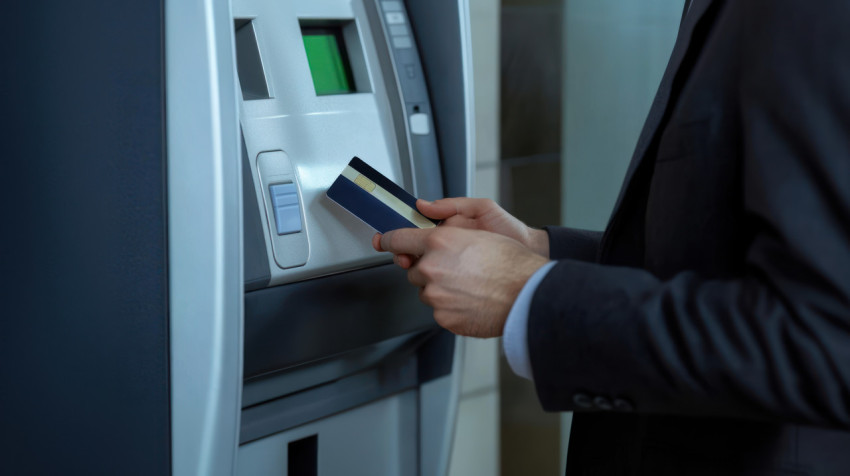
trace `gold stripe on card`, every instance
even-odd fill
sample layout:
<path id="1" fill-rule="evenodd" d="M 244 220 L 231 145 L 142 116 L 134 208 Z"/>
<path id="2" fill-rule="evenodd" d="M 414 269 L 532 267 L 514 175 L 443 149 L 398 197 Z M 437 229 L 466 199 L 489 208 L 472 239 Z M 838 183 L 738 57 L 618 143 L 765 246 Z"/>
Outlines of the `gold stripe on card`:
<path id="1" fill-rule="evenodd" d="M 341 175 L 350 180 L 387 206 L 419 228 L 428 228 L 435 227 L 436 225 L 397 197 L 360 173 L 350 166 L 346 166 Z"/>
<path id="2" fill-rule="evenodd" d="M 371 194 L 375 190 L 376 184 L 372 181 L 360 173 L 355 179 L 354 183 L 362 188 Z"/>
<path id="3" fill-rule="evenodd" d="M 383 203 L 392 209 L 419 228 L 431 228 L 436 226 L 435 224 L 388 191 L 379 186 L 372 194 L 374 196 Z"/>

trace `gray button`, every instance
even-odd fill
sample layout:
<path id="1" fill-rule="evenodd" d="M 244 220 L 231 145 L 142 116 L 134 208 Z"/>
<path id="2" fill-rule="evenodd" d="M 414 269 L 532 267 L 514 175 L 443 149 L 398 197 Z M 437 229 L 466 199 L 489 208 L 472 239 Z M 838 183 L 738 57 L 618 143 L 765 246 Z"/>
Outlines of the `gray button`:
<path id="1" fill-rule="evenodd" d="M 298 197 L 296 184 L 289 182 L 285 183 L 273 184 L 269 186 L 272 202 L 277 234 L 282 235 L 301 232 L 302 228 L 300 208 L 300 202 Z"/>
<path id="2" fill-rule="evenodd" d="M 593 408 L 593 402 L 591 398 L 587 394 L 579 393 L 574 395 L 573 399 L 573 403 L 577 406 L 584 409 L 588 409 Z"/>
<path id="3" fill-rule="evenodd" d="M 392 38 L 392 42 L 394 47 L 398 49 L 412 48 L 412 41 L 410 36 L 397 36 Z"/>
<path id="4" fill-rule="evenodd" d="M 598 396 L 593 400 L 594 405 L 601 410 L 608 411 L 613 410 L 614 407 L 610 400 L 604 397 Z"/>
<path id="5" fill-rule="evenodd" d="M 405 24 L 406 22 L 404 14 L 400 12 L 388 12 L 384 14 L 388 25 L 394 25 Z"/>
<path id="6" fill-rule="evenodd" d="M 382 4 L 384 11 L 388 12 L 403 11 L 402 2 L 397 0 L 392 1 L 383 1 Z"/>
<path id="7" fill-rule="evenodd" d="M 614 407 L 617 411 L 626 412 L 630 412 L 634 411 L 634 405 L 627 400 L 618 398 L 614 400 Z"/>
<path id="8" fill-rule="evenodd" d="M 410 133 L 418 135 L 426 135 L 430 134 L 430 130 L 429 119 L 428 115 L 423 113 L 414 113 L 409 117 L 410 127 Z"/>
<path id="9" fill-rule="evenodd" d="M 406 36 L 410 34 L 406 25 L 390 25 L 389 28 L 390 34 L 393 36 Z"/>

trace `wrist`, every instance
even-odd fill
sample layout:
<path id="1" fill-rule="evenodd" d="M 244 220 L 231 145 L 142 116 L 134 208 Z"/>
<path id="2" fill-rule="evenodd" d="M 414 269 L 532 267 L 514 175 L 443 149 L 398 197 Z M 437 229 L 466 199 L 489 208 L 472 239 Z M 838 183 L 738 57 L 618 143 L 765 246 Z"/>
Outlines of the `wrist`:
<path id="1" fill-rule="evenodd" d="M 501 295 L 504 299 L 500 308 L 499 332 L 498 335 L 502 335 L 505 323 L 518 297 L 529 281 L 538 271 L 549 263 L 548 258 L 543 257 L 536 253 L 529 253 L 530 250 L 526 249 L 522 253 L 524 257 L 513 261 L 510 268 L 512 277 Z"/>
<path id="2" fill-rule="evenodd" d="M 549 258 L 549 237 L 546 230 L 528 227 L 527 239 L 526 246 L 536 253 L 546 258 Z"/>

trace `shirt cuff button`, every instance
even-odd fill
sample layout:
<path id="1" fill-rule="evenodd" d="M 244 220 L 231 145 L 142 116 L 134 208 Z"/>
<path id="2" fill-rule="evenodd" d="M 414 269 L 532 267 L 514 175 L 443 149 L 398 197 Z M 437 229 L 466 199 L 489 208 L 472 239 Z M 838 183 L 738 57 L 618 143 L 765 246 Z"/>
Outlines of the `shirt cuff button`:
<path id="1" fill-rule="evenodd" d="M 573 403 L 578 407 L 582 409 L 588 409 L 593 408 L 593 402 L 591 398 L 587 395 L 583 393 L 578 393 L 573 396 Z"/>
<path id="2" fill-rule="evenodd" d="M 604 397 L 598 396 L 593 400 L 594 405 L 599 409 L 605 411 L 609 411 L 614 409 L 614 407 L 610 400 Z"/>
<path id="3" fill-rule="evenodd" d="M 630 412 L 634 411 L 634 405 L 627 400 L 623 399 L 614 399 L 614 407 L 617 411 L 626 412 Z"/>

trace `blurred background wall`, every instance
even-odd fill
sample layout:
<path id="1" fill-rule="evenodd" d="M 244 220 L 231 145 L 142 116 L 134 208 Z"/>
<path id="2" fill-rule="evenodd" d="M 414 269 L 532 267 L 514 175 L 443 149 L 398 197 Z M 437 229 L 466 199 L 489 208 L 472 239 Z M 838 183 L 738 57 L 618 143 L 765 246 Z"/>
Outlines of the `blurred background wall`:
<path id="1" fill-rule="evenodd" d="M 561 166 L 562 41 L 564 4 L 562 0 L 502 0 L 501 23 L 500 73 L 501 131 L 500 203 L 509 211 L 529 225 L 537 227 L 560 224 Z M 557 414 L 543 412 L 537 400 L 532 382 L 515 376 L 503 356 L 500 360 L 501 396 L 500 415 L 502 419 L 500 453 L 501 475 L 554 475 L 560 466 L 559 458 L 560 421 Z"/>
<path id="2" fill-rule="evenodd" d="M 471 0 L 477 146 L 475 196 L 492 198 L 532 227 L 556 224 L 600 230 L 605 228 L 637 138 L 672 49 L 685 0 Z M 451 476 L 563 474 L 571 415 L 547 414 L 541 410 L 532 383 L 514 376 L 503 357 L 499 340 L 466 339 L 460 406 L 450 470 Z"/>
<path id="3" fill-rule="evenodd" d="M 639 134 L 670 56 L 682 14 L 684 0 L 567 0 L 564 17 L 562 169 L 562 217 L 564 225 L 599 230 L 604 230 L 613 207 Z"/>
<path id="4" fill-rule="evenodd" d="M 673 48 L 684 5 L 684 0 L 566 0 L 563 18 L 563 80 L 561 164 L 561 223 L 565 226 L 597 230 L 605 230 L 640 132 Z M 572 414 L 562 414 L 561 419 L 561 475 L 566 458 Z"/>

